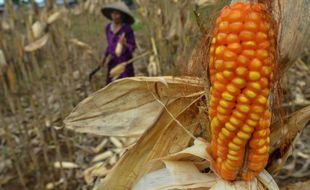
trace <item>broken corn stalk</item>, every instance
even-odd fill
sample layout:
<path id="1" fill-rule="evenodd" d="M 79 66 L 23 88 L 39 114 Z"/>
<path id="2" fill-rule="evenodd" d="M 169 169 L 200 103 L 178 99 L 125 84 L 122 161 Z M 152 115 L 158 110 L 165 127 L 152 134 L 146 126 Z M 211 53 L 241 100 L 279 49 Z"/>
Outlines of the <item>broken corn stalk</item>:
<path id="1" fill-rule="evenodd" d="M 212 138 L 211 145 L 211 154 L 215 162 L 214 167 L 216 173 L 226 180 L 233 181 L 240 177 L 244 180 L 250 180 L 262 172 L 268 161 L 270 137 L 269 139 L 271 114 L 269 110 L 269 103 L 268 99 L 272 81 L 275 64 L 276 47 L 275 32 L 272 27 L 272 18 L 263 4 L 257 3 L 236 3 L 223 9 L 217 18 L 210 49 L 209 71 L 211 83 L 209 106 L 209 116 L 211 123 Z"/>

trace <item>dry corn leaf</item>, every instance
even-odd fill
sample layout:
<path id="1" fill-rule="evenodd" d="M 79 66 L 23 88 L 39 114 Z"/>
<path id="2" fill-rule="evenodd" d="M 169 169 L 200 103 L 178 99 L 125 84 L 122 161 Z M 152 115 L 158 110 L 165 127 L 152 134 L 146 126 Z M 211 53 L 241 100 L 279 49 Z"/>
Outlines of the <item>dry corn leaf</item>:
<path id="1" fill-rule="evenodd" d="M 155 124 L 146 132 L 142 136 L 135 145 L 124 154 L 120 160 L 107 176 L 99 185 L 97 189 L 114 189 L 114 190 L 131 188 L 136 181 L 147 173 L 161 167 L 163 163 L 154 163 L 151 165 L 145 165 L 150 161 L 179 151 L 187 147 L 192 138 L 191 134 L 198 128 L 199 116 L 199 110 L 195 104 L 202 100 L 203 95 L 201 94 L 197 96 L 185 98 L 180 98 L 174 101 L 173 104 L 168 104 L 163 111 Z"/>
<path id="2" fill-rule="evenodd" d="M 135 77 L 133 78 L 128 78 L 116 81 L 95 93 L 81 102 L 64 121 L 66 127 L 79 132 L 83 132 L 92 133 L 98 135 L 121 136 L 135 136 L 140 135 L 157 121 L 164 108 L 163 105 L 158 102 L 156 98 L 166 105 L 168 105 L 180 99 L 191 99 L 191 96 L 197 97 L 197 93 L 203 93 L 203 89 L 201 81 L 195 78 L 151 77 Z"/>
<path id="3" fill-rule="evenodd" d="M 305 48 L 309 47 L 310 41 L 310 29 L 309 25 L 310 21 L 309 0 L 302 0 L 294 1 L 294 3 L 290 0 L 279 0 L 279 4 L 274 0 L 276 9 L 273 12 L 281 14 L 277 17 L 279 21 L 280 19 L 279 40 L 280 63 L 284 68 L 288 68 L 302 53 Z M 278 5 L 280 5 L 280 9 L 278 9 Z"/>
<path id="4" fill-rule="evenodd" d="M 285 125 L 282 128 L 279 121 L 271 125 L 271 133 L 270 140 L 271 138 L 270 150 L 271 154 L 270 159 L 268 166 L 268 171 L 273 174 L 277 173 L 282 167 L 285 163 L 287 159 L 292 148 L 293 143 L 295 139 L 298 135 L 303 129 L 310 120 L 310 106 L 308 106 L 298 111 L 297 111 L 287 118 Z"/>
<path id="5" fill-rule="evenodd" d="M 37 40 L 31 43 L 24 48 L 26 52 L 30 52 L 35 51 L 41 48 L 47 43 L 49 36 L 50 35 L 46 34 L 44 36 Z"/>

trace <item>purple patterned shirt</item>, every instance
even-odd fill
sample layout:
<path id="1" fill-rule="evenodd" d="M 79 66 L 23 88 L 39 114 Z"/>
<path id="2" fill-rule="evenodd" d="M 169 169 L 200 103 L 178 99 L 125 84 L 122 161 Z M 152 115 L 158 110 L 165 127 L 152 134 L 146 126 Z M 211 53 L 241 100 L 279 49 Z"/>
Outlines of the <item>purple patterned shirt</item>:
<path id="1" fill-rule="evenodd" d="M 105 56 L 110 55 L 111 59 L 108 64 L 108 73 L 106 82 L 108 83 L 112 82 L 112 78 L 110 76 L 110 72 L 112 68 L 121 63 L 129 60 L 133 57 L 132 54 L 136 47 L 136 45 L 134 33 L 130 25 L 128 24 L 123 24 L 121 28 L 118 32 L 114 34 L 112 30 L 113 24 L 111 23 L 106 26 L 106 37 L 108 44 L 107 48 L 105 52 Z M 123 47 L 121 55 L 118 58 L 115 54 L 115 49 L 119 40 L 119 39 L 124 32 L 126 40 L 127 41 L 128 47 Z M 128 77 L 134 76 L 134 71 L 133 64 L 131 63 L 126 66 L 125 70 L 118 79 Z"/>

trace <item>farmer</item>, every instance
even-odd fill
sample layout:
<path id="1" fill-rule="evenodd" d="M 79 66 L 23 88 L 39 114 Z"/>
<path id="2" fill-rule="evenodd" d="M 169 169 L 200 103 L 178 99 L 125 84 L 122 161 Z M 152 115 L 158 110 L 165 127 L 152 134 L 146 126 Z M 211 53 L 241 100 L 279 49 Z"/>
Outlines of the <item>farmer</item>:
<path id="1" fill-rule="evenodd" d="M 105 28 L 107 43 L 108 45 L 102 60 L 102 65 L 108 61 L 108 72 L 106 82 L 108 85 L 113 80 L 111 76 L 110 72 L 115 66 L 131 59 L 132 59 L 133 55 L 132 55 L 136 47 L 135 37 L 131 26 L 134 22 L 134 18 L 131 12 L 127 6 L 122 2 L 118 2 L 105 6 L 101 10 L 102 14 L 107 18 L 113 22 L 108 24 Z M 124 71 L 117 79 L 134 76 L 134 71 L 133 64 L 129 62 L 126 66 Z"/>

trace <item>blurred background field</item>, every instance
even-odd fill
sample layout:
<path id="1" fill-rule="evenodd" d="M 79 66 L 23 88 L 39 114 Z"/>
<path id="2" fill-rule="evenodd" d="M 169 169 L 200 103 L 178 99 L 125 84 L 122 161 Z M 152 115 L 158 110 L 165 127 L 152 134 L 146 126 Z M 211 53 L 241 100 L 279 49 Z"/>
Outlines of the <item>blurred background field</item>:
<path id="1" fill-rule="evenodd" d="M 77 134 L 63 128 L 63 120 L 78 103 L 89 95 L 105 85 L 106 69 L 101 70 L 90 83 L 88 79 L 89 72 L 96 67 L 106 46 L 105 41 L 104 26 L 109 22 L 100 14 L 100 7 L 106 3 L 114 1 L 102 0 L 72 1 L 56 2 L 49 0 L 45 0 L 44 5 L 32 3 L 15 6 L 12 1 L 7 1 L 1 9 L 0 22 L 0 48 L 3 53 L 3 60 L 0 56 L 0 189 L 10 190 L 23 189 L 91 189 L 99 178 L 105 176 L 110 168 L 114 165 L 127 146 L 132 143 L 134 139 L 111 138 L 86 134 Z M 150 51 L 150 54 L 134 62 L 136 75 L 143 76 L 171 75 L 175 76 L 189 74 L 184 71 L 191 61 L 193 51 L 202 34 L 201 27 L 210 27 L 210 20 L 225 3 L 214 6 L 211 1 L 167 0 L 154 1 L 150 0 L 136 0 L 129 3 L 135 15 L 137 22 L 133 25 L 138 45 L 135 55 Z M 289 71 L 283 83 L 285 98 L 283 105 L 288 114 L 310 103 L 310 65 L 309 50 L 305 49 L 303 54 Z M 302 181 L 310 178 L 310 168 L 309 127 L 306 127 L 295 147 L 294 153 L 288 161 L 287 165 L 276 179 L 283 185 L 293 181 Z M 34 31 L 35 22 L 41 29 L 37 37 Z M 54 15 L 54 20 L 47 22 Z"/>

